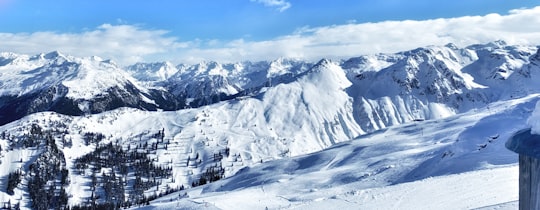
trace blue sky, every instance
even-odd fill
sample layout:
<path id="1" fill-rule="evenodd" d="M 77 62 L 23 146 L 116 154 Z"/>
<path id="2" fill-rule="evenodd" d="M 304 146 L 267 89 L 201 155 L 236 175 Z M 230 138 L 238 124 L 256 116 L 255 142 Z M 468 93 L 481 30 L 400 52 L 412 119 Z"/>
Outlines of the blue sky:
<path id="1" fill-rule="evenodd" d="M 35 44 L 18 47 L 12 43 L 7 46 L 0 45 L 0 51 L 14 51 L 22 53 L 32 53 L 38 50 L 50 50 L 55 47 L 52 43 L 40 43 L 36 37 L 47 33 L 55 39 L 74 42 L 72 46 L 82 46 L 89 41 L 84 38 L 91 35 L 114 36 L 118 39 L 127 39 L 123 36 L 116 36 L 121 31 L 136 36 L 147 34 L 139 40 L 135 38 L 131 41 L 144 41 L 142 38 L 157 40 L 156 47 L 174 46 L 166 49 L 153 49 L 146 53 L 142 51 L 135 55 L 120 55 L 117 59 L 131 62 L 135 61 L 167 59 L 179 62 L 195 62 L 207 59 L 219 59 L 227 54 L 231 58 L 249 54 L 255 44 L 273 47 L 264 43 L 282 41 L 288 37 L 313 35 L 325 30 L 354 25 L 368 27 L 368 23 L 384 24 L 390 21 L 399 21 L 411 20 L 420 22 L 428 20 L 441 19 L 449 20 L 471 16 L 487 17 L 493 13 L 503 16 L 512 15 L 509 11 L 522 8 L 531 9 L 536 7 L 540 2 L 533 0 L 451 0 L 334 0 L 330 1 L 296 0 L 160 0 L 153 1 L 127 0 L 95 0 L 91 1 L 55 0 L 0 0 L 0 34 L 17 41 L 27 41 Z M 289 57 L 310 58 L 302 53 L 289 53 L 271 52 L 253 58 L 248 56 L 241 59 L 274 59 L 278 57 Z M 97 50 L 89 51 L 102 56 L 116 58 L 112 49 L 104 53 Z M 71 52 L 77 49 L 59 45 L 59 50 L 81 56 L 87 56 Z M 369 52 L 382 51 L 393 51 L 375 47 Z M 185 57 L 188 51 L 198 56 Z M 310 45 L 318 44 L 316 39 L 310 41 Z M 324 57 L 323 53 L 311 57 Z M 279 46 L 287 45 L 283 43 L 275 43 Z M 431 31 L 441 33 L 440 29 Z M 63 34 L 71 39 L 62 38 Z M 347 30 L 351 28 L 342 28 L 338 30 Z M 230 58 L 223 61 L 235 61 Z M 347 43 L 339 43 L 351 47 Z M 343 41 L 335 40 L 330 43 Z"/>
<path id="2" fill-rule="evenodd" d="M 334 0 L 330 1 L 294 0 L 289 1 L 290 7 L 282 11 L 279 10 L 280 6 L 266 6 L 262 3 L 248 0 L 159 0 L 153 1 L 143 0 L 95 0 L 91 1 L 55 0 L 50 1 L 38 0 L 0 0 L 8 3 L 0 14 L 0 29 L 4 32 L 23 32 L 46 31 L 75 32 L 98 26 L 105 23 L 114 24 L 137 24 L 145 28 L 169 30 L 171 35 L 184 39 L 219 39 L 230 40 L 240 38 L 244 38 L 252 40 L 262 40 L 292 33 L 298 28 L 306 26 L 314 27 L 329 25 L 344 24 L 350 21 L 363 22 L 376 22 L 388 20 L 401 20 L 408 19 L 417 20 L 456 17 L 468 15 L 483 15 L 491 13 L 506 13 L 510 10 L 525 7 L 532 7 L 539 4 L 539 1 L 527 0 L 512 1 L 506 0 L 388 0 Z"/>

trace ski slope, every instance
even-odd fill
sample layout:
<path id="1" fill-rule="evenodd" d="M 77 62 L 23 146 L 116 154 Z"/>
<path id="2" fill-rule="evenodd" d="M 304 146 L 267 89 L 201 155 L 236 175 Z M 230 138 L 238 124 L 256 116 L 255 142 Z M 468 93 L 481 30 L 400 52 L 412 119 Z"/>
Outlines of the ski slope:
<path id="1" fill-rule="evenodd" d="M 517 209 L 518 189 L 518 178 L 517 155 L 503 147 L 507 138 L 515 132 L 528 126 L 527 121 L 539 98 L 538 94 L 521 99 L 497 102 L 485 108 L 474 110 L 448 118 L 410 123 L 385 129 L 375 133 L 360 137 L 352 141 L 341 143 L 322 151 L 297 157 L 271 161 L 243 169 L 230 178 L 160 198 L 141 209 L 168 209 L 175 208 L 200 209 L 396 209 Z"/>
<path id="2" fill-rule="evenodd" d="M 273 209 L 399 209 L 516 209 L 518 204 L 518 166 L 512 166 L 499 168 L 482 170 L 453 175 L 432 178 L 384 187 L 364 189 L 356 189 L 352 186 L 338 187 L 315 191 L 306 192 L 299 195 L 293 200 L 275 193 L 276 188 L 285 186 L 265 186 L 258 189 L 250 189 L 219 195 L 194 199 L 199 205 L 194 207 L 204 209 L 211 206 L 220 209 L 262 209 L 266 207 Z M 154 207 L 141 209 L 168 209 L 183 206 L 185 201 L 177 201 L 177 203 L 156 203 Z"/>

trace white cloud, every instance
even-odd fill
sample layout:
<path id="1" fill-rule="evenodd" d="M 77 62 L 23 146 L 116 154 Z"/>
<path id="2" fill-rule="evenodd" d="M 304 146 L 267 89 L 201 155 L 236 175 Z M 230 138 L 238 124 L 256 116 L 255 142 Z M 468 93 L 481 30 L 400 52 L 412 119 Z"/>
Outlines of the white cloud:
<path id="1" fill-rule="evenodd" d="M 286 10 L 291 7 L 291 4 L 288 2 L 284 0 L 250 0 L 250 1 L 264 4 L 265 6 L 272 7 L 277 7 L 280 12 L 282 12 Z"/>
<path id="2" fill-rule="evenodd" d="M 105 25 L 80 33 L 39 32 L 33 33 L 0 33 L 0 51 L 9 51 L 19 53 L 34 54 L 56 50 L 75 56 L 87 56 L 96 55 L 106 58 L 111 58 L 122 64 L 128 64 L 138 61 L 161 61 L 168 60 L 177 63 L 197 63 L 204 60 L 212 60 L 223 62 L 270 60 L 282 57 L 305 59 L 316 61 L 322 58 L 346 58 L 366 54 L 399 52 L 429 45 L 443 45 L 451 42 L 463 47 L 471 44 L 484 43 L 501 39 L 510 44 L 540 44 L 540 31 L 537 26 L 540 25 L 540 8 L 514 10 L 505 15 L 491 14 L 483 16 L 468 16 L 455 18 L 418 21 L 407 20 L 403 21 L 390 21 L 374 23 L 353 23 L 321 27 L 302 27 L 291 34 L 264 41 L 252 41 L 241 39 L 231 41 L 221 40 L 191 40 L 184 42 L 168 35 L 167 31 L 159 30 L 148 30 L 134 25 Z"/>
<path id="3" fill-rule="evenodd" d="M 158 53 L 163 53 L 171 50 L 189 46 L 188 44 L 177 42 L 176 38 L 166 37 L 167 31 L 161 30 L 144 30 L 136 26 L 130 25 L 117 25 L 103 24 L 95 29 L 79 33 L 36 32 L 34 33 L 0 33 L 0 40 L 2 40 L 2 44 L 0 44 L 0 51 L 6 51 L 29 54 L 35 54 L 57 50 L 71 55 L 84 57 L 85 56 L 97 55 L 106 58 L 111 58 L 123 64 L 141 61 L 147 56 Z"/>
<path id="4" fill-rule="evenodd" d="M 540 25 L 540 6 L 536 8 L 513 10 L 507 15 L 493 14 L 482 16 L 469 16 L 454 18 L 417 21 L 408 20 L 402 21 L 389 21 L 374 23 L 353 23 L 313 28 L 303 27 L 288 35 L 265 41 L 252 42 L 240 39 L 228 43 L 220 47 L 190 49 L 185 52 L 184 56 L 180 56 L 184 62 L 192 62 L 200 60 L 216 60 L 224 62 L 232 62 L 240 60 L 267 60 L 282 57 L 291 57 L 303 59 L 316 60 L 323 58 L 346 58 L 364 54 L 389 53 L 413 49 L 419 47 L 431 45 L 443 45 L 451 42 L 462 47 L 473 44 L 490 42 L 497 40 L 504 40 L 510 44 L 530 44 L 535 45 L 540 44 L 540 31 L 537 26 Z"/>

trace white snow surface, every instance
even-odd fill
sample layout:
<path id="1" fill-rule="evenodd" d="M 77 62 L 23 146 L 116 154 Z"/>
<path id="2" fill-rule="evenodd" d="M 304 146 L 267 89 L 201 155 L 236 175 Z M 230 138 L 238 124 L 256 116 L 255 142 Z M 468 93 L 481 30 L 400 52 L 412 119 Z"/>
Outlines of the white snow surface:
<path id="1" fill-rule="evenodd" d="M 538 94 L 526 98 L 495 103 L 489 108 L 480 109 L 442 119 L 411 123 L 390 127 L 379 132 L 363 136 L 351 141 L 337 144 L 320 152 L 272 161 L 245 168 L 229 178 L 157 199 L 141 209 L 170 209 L 175 208 L 198 209 L 392 209 L 516 209 L 518 202 L 518 178 L 517 155 L 505 149 L 505 140 L 525 125 L 531 109 L 539 98 Z"/>
<path id="2" fill-rule="evenodd" d="M 337 142 L 327 147 L 323 147 L 317 132 L 290 127 L 290 131 L 273 129 L 274 124 L 258 117 L 257 110 L 264 110 L 264 104 L 257 105 L 259 99 L 244 99 L 233 104 L 221 103 L 207 107 L 171 112 L 149 112 L 126 108 L 84 117 L 70 117 L 48 112 L 33 114 L 19 121 L 1 127 L 2 131 L 17 132 L 20 128 L 33 122 L 46 126 L 58 121 L 67 123 L 73 140 L 73 147 L 61 148 L 65 155 L 68 168 L 73 167 L 73 160 L 93 150 L 94 145 L 84 146 L 78 131 L 101 132 L 127 146 L 138 134 L 163 128 L 172 146 L 167 150 L 158 150 L 159 164 L 171 164 L 176 182 L 163 183 L 172 186 L 190 183 L 203 168 L 185 167 L 185 155 L 194 155 L 190 150 L 199 152 L 203 156 L 208 156 L 223 144 L 228 144 L 237 161 L 227 158 L 222 161 L 227 167 L 226 179 L 162 197 L 141 208 L 157 209 L 185 208 L 190 209 L 281 209 L 333 209 L 337 207 L 348 209 L 458 209 L 515 207 L 517 196 L 517 155 L 503 148 L 505 140 L 515 132 L 527 125 L 527 119 L 540 96 L 532 95 L 524 98 L 498 102 L 487 107 L 440 119 L 412 122 L 386 128 L 370 134 L 361 135 L 353 140 Z M 37 150 L 16 150 L 2 153 L 0 177 L 4 177 L 24 164 L 38 154 Z M 71 185 L 67 190 L 72 196 L 68 202 L 75 204 L 87 199 L 89 178 L 70 172 Z M 20 188 L 16 188 L 14 196 L 0 192 L 0 200 L 12 199 L 20 201 L 23 206 L 28 205 L 28 198 Z M 326 77 L 340 78 L 339 74 L 334 75 L 331 67 L 319 72 Z M 308 137 L 304 139 L 282 138 L 288 132 Z M 347 86 L 335 84 L 328 89 Z M 6 148 L 5 141 L 0 141 L 2 148 Z M 310 84 L 298 82 L 298 86 Z"/>

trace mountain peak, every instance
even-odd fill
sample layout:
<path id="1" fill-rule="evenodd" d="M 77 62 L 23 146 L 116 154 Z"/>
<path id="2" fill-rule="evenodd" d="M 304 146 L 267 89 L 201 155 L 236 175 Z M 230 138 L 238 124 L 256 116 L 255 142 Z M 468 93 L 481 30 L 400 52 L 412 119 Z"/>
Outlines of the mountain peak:
<path id="1" fill-rule="evenodd" d="M 311 83 L 317 84 L 318 86 L 325 87 L 321 89 L 328 89 L 326 90 L 335 89 L 343 89 L 348 87 L 352 84 L 347 78 L 344 70 L 340 66 L 328 59 L 323 59 L 316 64 L 310 70 L 306 72 L 307 80 Z"/>
<path id="2" fill-rule="evenodd" d="M 11 52 L 0 52 L 0 57 L 7 58 L 13 58 L 19 56 L 18 54 Z"/>
<path id="3" fill-rule="evenodd" d="M 503 40 L 497 40 L 490 43 L 494 43 L 492 44 L 496 45 L 503 47 L 501 46 L 507 46 L 508 45 L 507 42 L 506 42 Z"/>
<path id="4" fill-rule="evenodd" d="M 328 66 L 332 64 L 332 61 L 329 59 L 323 58 L 325 59 L 320 60 L 317 64 L 314 65 L 316 66 Z"/>
<path id="5" fill-rule="evenodd" d="M 103 60 L 100 62 L 110 64 L 116 67 L 118 67 L 118 64 L 111 59 L 106 59 L 108 60 Z"/>
<path id="6" fill-rule="evenodd" d="M 460 48 L 458 46 L 453 43 L 449 43 L 443 46 L 445 46 L 446 47 L 453 50 L 457 50 Z"/>
<path id="7" fill-rule="evenodd" d="M 103 58 L 102 58 L 98 56 L 91 56 L 90 59 L 94 61 L 101 61 L 99 62 L 104 61 Z"/>
<path id="8" fill-rule="evenodd" d="M 65 56 L 58 51 L 54 51 L 50 52 L 45 54 L 44 53 L 42 57 L 46 59 L 54 59 L 59 57 L 63 57 Z"/>
<path id="9" fill-rule="evenodd" d="M 501 49 L 506 47 L 509 46 L 504 40 L 498 40 L 483 44 L 474 44 L 467 47 L 469 49 L 477 50 L 480 49 Z"/>

